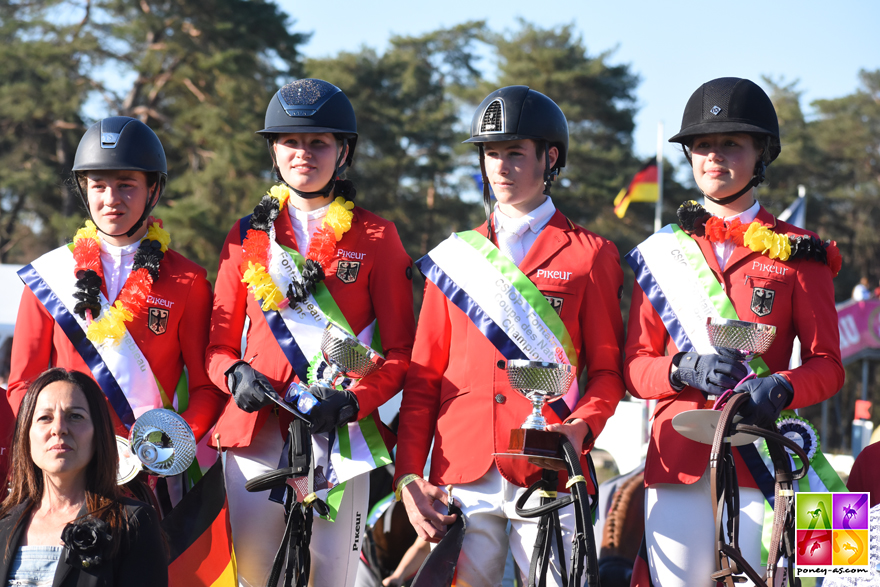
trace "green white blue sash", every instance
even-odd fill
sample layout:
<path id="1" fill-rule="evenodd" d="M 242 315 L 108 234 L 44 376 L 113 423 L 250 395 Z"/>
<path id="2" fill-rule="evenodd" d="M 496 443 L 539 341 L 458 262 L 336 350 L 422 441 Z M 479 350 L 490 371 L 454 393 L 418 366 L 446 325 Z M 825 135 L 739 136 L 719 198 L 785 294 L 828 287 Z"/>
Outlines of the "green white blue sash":
<path id="1" fill-rule="evenodd" d="M 109 342 L 97 345 L 88 340 L 85 335 L 89 324 L 72 311 L 78 301 L 72 296 L 76 291 L 74 272 L 76 264 L 70 247 L 64 246 L 47 253 L 20 271 L 19 275 L 61 327 L 89 367 L 123 424 L 130 427 L 138 416 L 151 409 L 163 407 L 162 395 L 155 377 L 145 356 L 127 330 L 118 345 Z M 111 304 L 101 292 L 99 296 L 103 314 Z"/>
<path id="2" fill-rule="evenodd" d="M 345 481 L 392 462 L 372 414 L 363 419 L 340 427 L 336 431 L 333 444 L 328 451 L 329 441 L 312 437 L 316 466 L 321 466 L 332 487 L 318 492 L 319 497 L 328 503 L 330 510 L 329 520 L 334 520 L 344 491 Z M 264 315 L 276 339 L 302 382 L 308 382 L 309 364 L 321 356 L 321 339 L 327 324 L 331 322 L 355 336 L 352 329 L 325 284 L 320 282 L 314 294 L 310 294 L 305 302 L 290 305 L 278 311 L 265 311 Z M 306 259 L 296 250 L 276 243 L 274 227 L 270 236 L 271 249 L 268 272 L 279 289 L 286 291 L 292 280 L 302 280 L 301 271 Z M 364 343 L 370 345 L 373 341 L 375 322 L 356 335 Z M 249 225 L 249 217 L 241 221 Z"/>
<path id="3" fill-rule="evenodd" d="M 563 322 L 544 296 L 531 280 L 487 238 L 474 230 L 453 234 L 416 263 L 420 270 L 453 303 L 462 310 L 507 360 L 522 359 L 569 364 L 578 372 L 577 355 L 571 338 Z M 572 411 L 580 396 L 576 380 L 562 401 L 549 404 L 558 414 L 560 409 L 566 411 L 559 416 L 564 418 Z"/>
<path id="4" fill-rule="evenodd" d="M 709 267 L 698 244 L 676 225 L 668 225 L 647 239 L 625 256 L 636 276 L 636 280 L 663 322 L 680 352 L 697 352 L 701 354 L 713 354 L 717 352 L 709 342 L 706 326 L 707 317 L 739 320 L 733 306 Z M 759 376 L 769 375 L 769 369 L 760 357 L 748 363 L 752 370 Z"/>

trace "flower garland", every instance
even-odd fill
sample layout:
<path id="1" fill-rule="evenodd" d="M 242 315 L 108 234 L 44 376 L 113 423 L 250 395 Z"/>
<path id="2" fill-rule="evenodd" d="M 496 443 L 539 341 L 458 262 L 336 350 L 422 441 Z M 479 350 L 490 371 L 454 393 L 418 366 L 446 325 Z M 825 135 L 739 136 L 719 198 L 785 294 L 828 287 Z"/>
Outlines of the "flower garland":
<path id="1" fill-rule="evenodd" d="M 721 243 L 730 240 L 738 246 L 745 246 L 772 259 L 778 259 L 782 261 L 801 259 L 813 260 L 827 264 L 835 278 L 842 267 L 842 258 L 835 241 L 826 241 L 807 235 L 792 236 L 776 233 L 770 228 L 756 221 L 744 225 L 738 218 L 728 222 L 707 212 L 700 204 L 692 199 L 682 204 L 677 211 L 680 228 L 690 235 L 703 236 L 713 243 Z"/>
<path id="2" fill-rule="evenodd" d="M 126 331 L 125 325 L 141 312 L 151 291 L 153 283 L 159 276 L 159 265 L 170 243 L 170 235 L 162 226 L 161 220 L 150 217 L 148 221 L 148 229 L 135 254 L 132 271 L 114 303 L 97 319 L 101 313 L 100 290 L 103 280 L 103 271 L 100 255 L 100 238 L 92 220 L 86 221 L 84 228 L 79 229 L 74 237 L 73 255 L 75 262 L 76 291 L 72 296 L 78 300 L 73 311 L 88 323 L 86 337 L 97 345 L 109 340 L 114 346 L 120 342 Z"/>
<path id="3" fill-rule="evenodd" d="M 263 310 L 278 310 L 287 306 L 290 302 L 299 303 L 307 299 L 310 292 L 314 293 L 318 283 L 325 279 L 325 271 L 335 255 L 338 242 L 351 227 L 354 203 L 339 196 L 331 203 L 323 223 L 311 240 L 302 274 L 303 281 L 293 280 L 285 295 L 274 282 L 268 273 L 271 251 L 270 237 L 274 222 L 289 199 L 290 193 L 286 186 L 274 185 L 255 207 L 243 244 L 241 268 L 243 274 L 242 281 L 248 285 Z"/>

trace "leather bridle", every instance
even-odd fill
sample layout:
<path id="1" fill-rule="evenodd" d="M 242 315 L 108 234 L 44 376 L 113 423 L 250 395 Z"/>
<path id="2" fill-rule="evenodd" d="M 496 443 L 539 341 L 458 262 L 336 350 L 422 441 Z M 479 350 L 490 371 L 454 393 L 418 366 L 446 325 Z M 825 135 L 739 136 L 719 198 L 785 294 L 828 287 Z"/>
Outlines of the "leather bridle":
<path id="1" fill-rule="evenodd" d="M 716 572 L 711 575 L 712 580 L 721 582 L 727 587 L 734 587 L 735 583 L 745 581 L 744 573 L 758 587 L 773 587 L 779 560 L 784 554 L 788 558 L 789 580 L 792 587 L 800 582 L 792 574 L 794 558 L 795 539 L 794 482 L 804 477 L 809 467 L 809 460 L 805 452 L 796 442 L 773 430 L 758 426 L 733 423 L 733 418 L 749 398 L 748 394 L 738 393 L 732 395 L 723 408 L 714 436 L 710 459 L 710 479 L 717 548 L 715 556 Z M 739 547 L 739 491 L 730 438 L 734 433 L 744 433 L 764 438 L 775 470 L 774 511 L 773 527 L 770 541 L 767 570 L 763 578 L 746 560 Z M 800 458 L 802 467 L 792 472 L 791 461 L 786 448 Z M 726 529 L 723 517 L 726 508 L 728 515 Z"/>

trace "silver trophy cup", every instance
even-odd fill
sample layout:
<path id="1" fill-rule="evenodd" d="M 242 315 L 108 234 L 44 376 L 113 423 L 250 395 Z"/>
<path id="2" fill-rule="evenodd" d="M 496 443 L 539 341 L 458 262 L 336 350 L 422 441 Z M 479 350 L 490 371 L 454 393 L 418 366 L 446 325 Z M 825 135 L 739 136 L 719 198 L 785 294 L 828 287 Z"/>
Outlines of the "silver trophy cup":
<path id="1" fill-rule="evenodd" d="M 196 454 L 196 444 L 194 434 L 184 419 L 174 411 L 160 408 L 151 410 L 143 414 L 136 420 L 129 433 L 129 441 L 131 453 L 138 458 L 145 470 L 152 474 L 163 476 L 171 476 L 184 472 L 192 463 Z"/>
<path id="2" fill-rule="evenodd" d="M 335 387 L 340 378 L 360 379 L 369 375 L 378 369 L 384 362 L 384 358 L 374 350 L 338 326 L 331 323 L 325 328 L 322 336 L 321 347 L 322 354 L 329 368 L 325 370 L 322 377 L 316 384 L 326 387 Z"/>
<path id="3" fill-rule="evenodd" d="M 737 350 L 745 355 L 745 360 L 749 361 L 765 353 L 773 343 L 776 333 L 776 326 L 736 320 L 731 320 L 709 317 L 706 325 L 710 344 L 716 348 L 725 348 Z"/>
<path id="4" fill-rule="evenodd" d="M 509 452 L 515 455 L 525 455 L 538 457 L 559 458 L 561 433 L 544 431 L 547 423 L 542 414 L 542 409 L 544 405 L 560 398 L 568 391 L 575 379 L 575 374 L 571 365 L 557 363 L 522 360 L 509 360 L 506 369 L 510 386 L 532 403 L 532 411 L 519 429 L 511 430 Z"/>
<path id="5" fill-rule="evenodd" d="M 775 339 L 776 327 L 771 325 L 709 317 L 706 326 L 710 344 L 717 349 L 729 349 L 742 352 L 745 361 L 749 361 L 767 352 Z M 672 423 L 675 430 L 689 439 L 706 444 L 712 444 L 721 412 L 717 410 L 703 409 L 686 411 L 674 416 Z M 743 433 L 735 433 L 730 440 L 732 446 L 738 446 L 754 442 L 758 437 Z M 716 400 L 715 396 L 707 396 L 710 402 Z M 734 422 L 742 417 L 736 416 Z"/>
<path id="6" fill-rule="evenodd" d="M 545 404 L 560 398 L 568 391 L 575 377 L 572 366 L 559 363 L 555 363 L 523 360 L 509 360 L 507 364 L 507 373 L 509 382 L 512 388 L 525 397 L 532 403 L 532 411 L 521 427 L 523 429 L 544 430 L 547 424 L 542 414 L 542 409 Z"/>

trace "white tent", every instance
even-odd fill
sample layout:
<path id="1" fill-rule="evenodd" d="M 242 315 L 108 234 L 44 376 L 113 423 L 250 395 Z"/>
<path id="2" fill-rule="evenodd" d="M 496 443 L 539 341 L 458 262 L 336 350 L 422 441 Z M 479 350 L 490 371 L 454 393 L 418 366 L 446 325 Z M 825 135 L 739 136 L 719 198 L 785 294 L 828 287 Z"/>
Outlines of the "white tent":
<path id="1" fill-rule="evenodd" d="M 22 265 L 0 264 L 0 342 L 13 334 L 18 308 L 24 285 L 18 276 L 17 271 L 23 267 Z"/>

